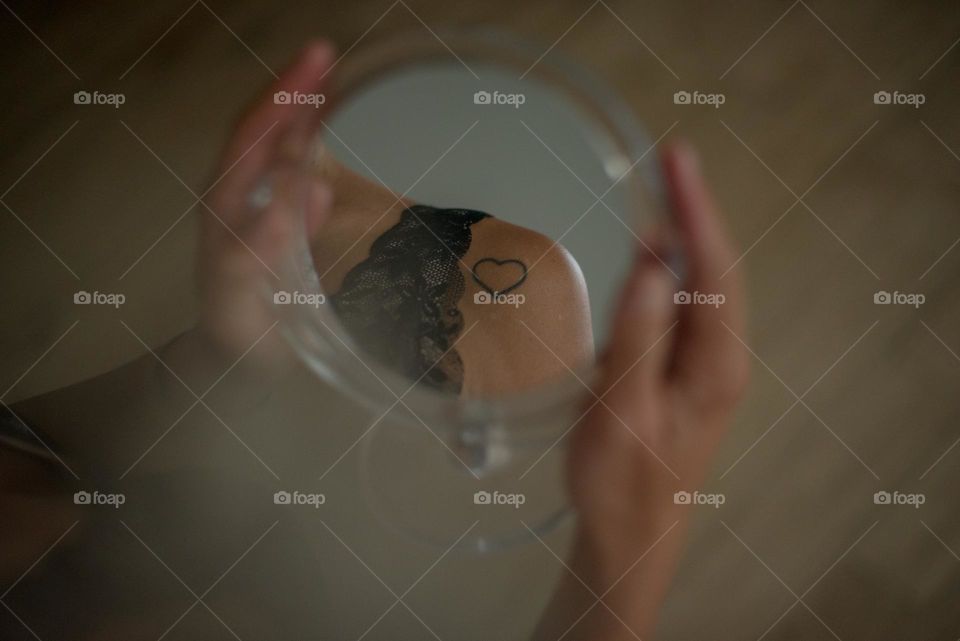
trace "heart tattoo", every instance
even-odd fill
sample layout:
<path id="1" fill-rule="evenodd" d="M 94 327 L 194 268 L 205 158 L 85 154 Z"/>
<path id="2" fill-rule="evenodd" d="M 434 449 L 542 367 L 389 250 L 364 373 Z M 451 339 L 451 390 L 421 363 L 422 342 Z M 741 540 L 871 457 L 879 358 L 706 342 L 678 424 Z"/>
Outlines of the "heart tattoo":
<path id="1" fill-rule="evenodd" d="M 475 263 L 471 271 L 472 278 L 481 288 L 492 295 L 500 295 L 509 293 L 519 287 L 526 279 L 528 270 L 526 266 L 522 261 L 515 259 L 507 259 L 501 260 L 489 257 L 480 260 Z M 482 280 L 479 274 L 480 266 L 487 264 L 495 266 L 487 269 L 496 272 L 503 272 L 506 270 L 494 269 L 506 266 L 511 267 L 511 272 L 519 268 L 519 277 L 514 280 L 511 284 L 504 288 L 499 290 L 492 287 Z M 491 274 L 488 277 L 498 276 L 498 280 L 505 277 L 501 274 Z"/>

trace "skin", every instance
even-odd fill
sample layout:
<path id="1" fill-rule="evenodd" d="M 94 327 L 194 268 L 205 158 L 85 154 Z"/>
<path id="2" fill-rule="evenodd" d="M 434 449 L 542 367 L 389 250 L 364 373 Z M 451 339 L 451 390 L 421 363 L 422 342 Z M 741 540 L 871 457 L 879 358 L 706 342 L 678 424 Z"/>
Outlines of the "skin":
<path id="1" fill-rule="evenodd" d="M 539 639 L 586 639 L 600 641 L 649 637 L 680 554 L 690 508 L 672 504 L 673 492 L 681 488 L 617 418 L 658 452 L 691 491 L 701 484 L 747 379 L 747 357 L 730 331 L 743 332 L 742 292 L 737 272 L 718 279 L 734 257 L 692 150 L 682 145 L 669 147 L 662 159 L 689 269 L 687 289 L 726 295 L 727 303 L 718 309 L 704 305 L 673 306 L 670 301 L 676 283 L 660 265 L 661 256 L 640 252 L 625 286 L 596 392 L 605 396 L 605 405 L 594 405 L 574 431 L 569 450 L 568 479 L 571 498 L 580 516 L 568 577 L 560 583 L 535 635 Z M 207 202 L 220 220 L 203 210 L 197 264 L 201 314 L 197 327 L 155 351 L 193 390 L 204 390 L 232 367 L 216 391 L 231 400 L 230 411 L 242 416 L 259 406 L 266 391 L 297 370 L 297 359 L 272 327 L 275 319 L 262 302 L 263 263 L 275 266 L 304 240 L 318 252 L 328 240 L 317 236 L 326 221 L 338 221 L 334 209 L 357 192 L 298 172 L 319 124 L 313 106 L 275 105 L 271 96 L 278 91 L 322 92 L 335 56 L 331 46 L 323 42 L 309 45 L 243 117 L 225 150 L 217 176 L 222 176 Z M 13 412 L 48 435 L 85 479 L 94 470 L 113 475 L 129 464 L 128 452 L 142 448 L 143 436 L 130 426 L 170 424 L 189 395 L 150 354 L 97 378 L 16 404 Z M 0 510 L 6 522 L 29 523 L 30 527 L 0 529 L 0 583 L 9 584 L 77 517 L 55 478 L 59 468 L 0 448 Z M 545 268 L 573 293 L 569 309 L 561 306 L 541 320 L 523 317 L 548 345 L 573 345 L 559 358 L 571 365 L 591 354 L 581 313 L 587 299 L 578 270 L 564 251 L 553 247 L 544 258 Z M 515 229 L 505 234 L 485 222 L 477 226 L 477 246 L 485 251 L 464 258 L 517 256 L 533 265 L 544 246 L 538 238 L 514 247 Z M 520 369 L 534 355 L 536 339 L 492 330 L 462 345 L 464 359 L 474 359 L 484 341 L 505 340 L 504 349 L 523 355 L 507 364 Z M 299 193 L 308 198 L 306 212 L 281 196 L 264 209 L 252 209 L 247 198 L 267 171 L 286 187 L 276 193 Z M 468 325 L 480 314 L 490 315 L 479 326 L 517 320 L 496 315 L 506 310 L 464 310 Z M 183 452 L 177 466 L 204 465 L 209 454 L 199 447 Z M 497 393 L 496 381 L 469 377 L 465 384 L 471 393 Z M 170 465 L 169 460 L 147 457 L 138 472 L 175 472 L 152 465 Z M 556 357 L 541 352 L 536 366 L 562 371 Z M 320 251 L 318 269 L 328 270 L 329 254 Z M 344 267 L 333 267 L 326 277 L 342 279 Z M 594 595 L 604 595 L 605 606 L 592 607 Z M 569 325 L 570 330 L 550 330 L 553 325 Z M 516 377 L 533 375 L 521 369 Z"/>
<path id="2" fill-rule="evenodd" d="M 720 306 L 671 304 L 676 282 L 661 261 L 667 257 L 641 248 L 622 292 L 611 341 L 602 358 L 602 375 L 595 391 L 606 401 L 593 407 L 574 432 L 569 450 L 568 475 L 571 498 L 580 516 L 569 566 L 571 572 L 563 579 L 542 618 L 536 640 L 623 640 L 650 637 L 679 559 L 692 507 L 673 503 L 674 491 L 700 488 L 747 383 L 750 359 L 735 334 L 743 336 L 745 324 L 741 275 L 734 271 L 719 279 L 736 258 L 694 151 L 685 144 L 667 146 L 661 159 L 688 269 L 687 290 L 723 294 L 727 302 Z M 634 435 L 640 437 L 681 478 L 678 482 Z M 591 607 L 601 595 L 606 605 Z"/>
<path id="3" fill-rule="evenodd" d="M 519 306 L 471 304 L 476 293 L 485 291 L 471 278 L 466 281 L 467 289 L 461 305 L 466 328 L 473 328 L 457 345 L 466 365 L 464 393 L 471 396 L 494 396 L 514 393 L 543 384 L 563 375 L 569 376 L 569 370 L 593 361 L 593 346 L 589 304 L 585 282 L 578 265 L 566 250 L 538 233 L 497 220 L 487 219 L 474 226 L 474 241 L 463 262 L 471 267 L 482 258 L 515 258 L 528 267 L 527 279 L 510 294 L 522 294 L 526 299 Z M 515 283 L 518 271 L 508 268 L 496 268 L 481 272 L 489 286 L 498 291 Z M 482 363 L 472 368 L 469 363 Z"/>
<path id="4" fill-rule="evenodd" d="M 506 395 L 539 386 L 593 360 L 593 341 L 586 284 L 577 262 L 564 248 L 538 233 L 492 216 L 473 225 L 471 246 L 459 263 L 466 289 L 459 305 L 465 329 L 455 347 L 464 364 L 463 395 L 474 397 Z M 316 164 L 318 179 L 331 187 L 334 196 L 321 230 L 311 245 L 317 272 L 326 291 L 338 292 L 349 270 L 368 256 L 374 240 L 399 222 L 402 211 L 414 203 L 357 174 L 324 153 Z M 484 290 L 470 275 L 478 260 L 489 258 L 520 260 L 529 269 L 526 280 L 511 293 L 522 294 L 526 299 L 521 306 L 473 304 L 475 294 Z M 517 270 L 488 268 L 482 273 L 497 292 L 515 283 Z"/>

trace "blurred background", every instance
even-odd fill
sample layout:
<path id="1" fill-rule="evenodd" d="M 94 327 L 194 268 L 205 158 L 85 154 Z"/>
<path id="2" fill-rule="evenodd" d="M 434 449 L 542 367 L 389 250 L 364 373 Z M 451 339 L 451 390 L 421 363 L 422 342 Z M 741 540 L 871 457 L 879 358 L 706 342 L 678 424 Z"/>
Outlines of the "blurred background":
<path id="1" fill-rule="evenodd" d="M 956 510 L 960 463 L 960 300 L 956 291 L 960 259 L 960 98 L 960 5 L 942 2 L 555 2 L 444 3 L 427 0 L 328 2 L 4 2 L 0 13 L 0 48 L 3 52 L 0 175 L 0 276 L 5 294 L 0 332 L 0 386 L 8 403 L 103 372 L 144 352 L 143 343 L 157 346 L 193 324 L 195 199 L 209 184 L 220 148 L 239 114 L 310 37 L 331 37 L 344 53 L 379 35 L 460 25 L 492 25 L 560 50 L 594 70 L 622 93 L 654 138 L 667 131 L 695 142 L 740 248 L 749 291 L 751 331 L 744 339 L 755 358 L 753 383 L 707 488 L 726 495 L 722 508 L 701 508 L 660 628 L 663 639 L 958 639 L 960 630 L 960 511 Z M 249 454 L 213 425 L 208 436 L 237 458 L 204 491 L 222 497 L 222 513 L 190 514 L 177 523 L 155 519 L 148 500 L 128 507 L 89 537 L 78 526 L 1 600 L 0 625 L 4 639 L 51 638 L 64 622 L 129 616 L 141 602 L 169 604 L 142 618 L 150 638 L 275 638 L 244 619 L 270 598 L 295 629 L 330 638 L 364 638 L 523 639 L 563 567 L 540 542 L 481 559 L 438 558 L 437 550 L 399 550 L 384 532 L 357 526 L 349 510 L 325 512 L 322 526 L 252 518 L 233 501 L 241 492 L 230 480 L 261 469 Z M 348 434 L 321 442 L 289 435 L 283 425 L 252 426 L 243 436 L 283 479 L 315 478 L 352 441 Z M 125 566 L 109 570 L 121 599 L 100 601 L 74 617 L 85 590 L 104 581 L 95 556 L 123 555 Z M 73 293 L 81 289 L 125 293 L 123 309 L 74 306 Z M 192 556 L 201 523 L 214 524 L 222 558 Z M 77 91 L 123 94 L 121 106 L 74 104 Z M 261 586 L 259 578 L 312 564 L 314 577 Z M 877 492 L 923 495 L 923 506 L 885 505 Z M 189 430 L 177 430 L 158 450 L 198 447 Z M 723 95 L 722 105 L 687 104 L 676 92 Z M 285 466 L 289 453 L 312 447 L 321 461 Z M 310 381 L 287 402 L 310 413 Z M 924 295 L 919 306 L 897 304 L 895 293 Z M 339 602 L 338 622 L 310 620 Z M 568 532 L 560 530 L 546 540 L 560 554 Z M 242 555 L 247 555 L 222 582 L 217 578 Z M 205 607 L 193 603 L 214 582 Z M 53 540 L 38 542 L 37 558 Z"/>

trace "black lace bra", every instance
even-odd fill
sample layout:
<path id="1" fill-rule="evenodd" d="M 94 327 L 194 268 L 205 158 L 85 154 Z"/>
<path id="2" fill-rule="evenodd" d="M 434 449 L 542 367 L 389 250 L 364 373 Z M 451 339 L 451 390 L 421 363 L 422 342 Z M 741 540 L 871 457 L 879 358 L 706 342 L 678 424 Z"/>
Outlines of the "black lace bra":
<path id="1" fill-rule="evenodd" d="M 403 211 L 399 222 L 376 239 L 371 247 L 369 256 L 348 272 L 339 291 L 329 298 L 345 328 L 366 352 L 394 370 L 439 390 L 460 393 L 463 381 L 463 363 L 453 346 L 463 327 L 463 317 L 457 306 L 465 290 L 465 280 L 460 265 L 472 242 L 471 226 L 490 215 L 466 209 L 443 209 L 416 204 Z"/>

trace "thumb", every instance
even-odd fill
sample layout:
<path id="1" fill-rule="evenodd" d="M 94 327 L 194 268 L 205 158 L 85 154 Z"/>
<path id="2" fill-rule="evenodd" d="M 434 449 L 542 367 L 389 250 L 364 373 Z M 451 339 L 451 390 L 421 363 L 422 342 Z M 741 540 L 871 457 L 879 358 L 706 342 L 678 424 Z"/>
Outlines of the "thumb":
<path id="1" fill-rule="evenodd" d="M 278 144 L 277 156 L 261 179 L 260 184 L 250 196 L 255 200 L 262 189 L 263 201 L 260 208 L 252 207 L 244 239 L 249 249 L 274 276 L 287 267 L 286 262 L 293 256 L 308 255 L 311 242 L 321 229 L 331 210 L 333 199 L 331 187 L 311 170 L 306 159 L 311 139 L 300 131 L 292 131 L 283 137 Z"/>
<path id="2" fill-rule="evenodd" d="M 651 250 L 645 248 L 640 251 L 623 287 L 614 318 L 610 340 L 601 362 L 600 395 L 609 394 L 609 403 L 616 404 L 632 402 L 639 394 L 645 394 L 655 390 L 662 380 L 667 368 L 673 344 L 670 334 L 676 324 L 673 301 L 674 281 L 661 259 Z"/>

